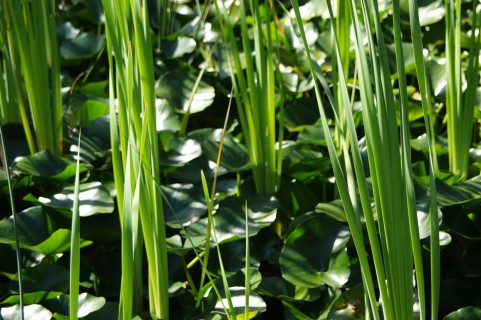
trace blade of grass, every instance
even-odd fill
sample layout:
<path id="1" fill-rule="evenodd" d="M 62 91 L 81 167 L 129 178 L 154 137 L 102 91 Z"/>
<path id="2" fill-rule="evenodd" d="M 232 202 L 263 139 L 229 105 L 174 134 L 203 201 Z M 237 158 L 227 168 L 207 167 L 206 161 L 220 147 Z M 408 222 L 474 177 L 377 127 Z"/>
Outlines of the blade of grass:
<path id="1" fill-rule="evenodd" d="M 9 194 L 9 198 L 10 206 L 12 212 L 12 216 L 15 239 L 16 264 L 18 275 L 19 300 L 21 312 L 20 316 L 22 320 L 26 319 L 25 318 L 24 309 L 24 303 L 23 280 L 21 260 L 21 253 L 19 237 L 17 225 L 17 215 L 15 207 L 14 195 L 14 191 L 12 187 L 11 176 L 10 169 L 8 163 L 8 155 L 6 151 L 1 118 L 0 121 L 0 141 L 2 158 L 1 156 L 0 159 L 3 163 L 3 167 L 5 170 L 6 175 Z"/>
<path id="2" fill-rule="evenodd" d="M 81 128 L 79 134 L 77 150 L 77 159 L 74 188 L 74 198 L 72 212 L 71 234 L 70 267 L 70 273 L 69 296 L 70 304 L 69 308 L 70 314 L 70 319 L 74 320 L 78 319 L 78 313 L 80 270 L 80 227 L 79 204 L 80 180 L 80 161 L 81 139 Z"/>
<path id="3" fill-rule="evenodd" d="M 379 319 L 379 315 L 377 305 L 375 292 L 373 284 L 372 277 L 366 252 L 363 243 L 363 237 L 358 218 L 352 205 L 351 200 L 343 171 L 336 153 L 336 149 L 328 126 L 327 119 L 324 109 L 324 104 L 318 84 L 315 81 L 314 87 L 321 117 L 322 128 L 325 136 L 328 149 L 336 179 L 338 190 L 344 205 L 344 208 L 356 249 L 360 260 L 362 277 L 372 311 L 374 319 Z M 311 71 L 315 79 L 320 75 L 314 71 L 315 67 L 310 54 L 309 48 L 304 30 L 297 0 L 292 0 L 293 7 L 296 19 L 308 59 Z"/>
<path id="4" fill-rule="evenodd" d="M 234 28 L 229 17 L 229 10 L 223 5 L 219 5 L 219 1 L 215 1 L 216 11 L 219 23 L 224 33 L 225 41 L 229 44 L 232 51 L 228 60 L 232 70 L 231 77 L 234 88 L 236 103 L 238 109 L 241 126 L 249 153 L 257 193 L 272 194 L 276 192 L 278 181 L 277 173 L 281 164 L 277 162 L 275 145 L 276 141 L 275 117 L 276 111 L 275 93 L 274 54 L 270 32 L 262 32 L 265 25 L 268 29 L 271 22 L 271 10 L 263 10 L 264 16 L 264 24 L 260 14 L 261 9 L 259 1 L 249 1 L 249 7 L 253 20 L 252 32 L 253 36 L 254 48 L 251 48 L 250 31 L 247 26 L 247 11 L 244 1 L 239 2 L 240 23 L 242 48 L 245 59 L 245 72 L 240 59 L 240 52 L 234 32 Z M 262 2 L 265 9 L 269 7 L 267 0 Z M 254 58 L 250 55 L 253 50 Z"/>
<path id="5" fill-rule="evenodd" d="M 225 137 L 225 133 L 227 132 L 227 128 L 232 102 L 232 98 L 233 88 L 232 88 L 228 105 L 220 142 L 220 144 L 217 156 L 216 164 L 212 186 L 211 193 L 206 199 L 207 207 L 208 211 L 212 212 L 213 208 L 218 172 L 220 165 L 221 156 Z M 200 288 L 202 288 L 204 284 L 206 274 L 208 271 L 208 264 L 210 247 L 211 231 L 212 227 L 211 223 L 211 219 L 209 219 L 206 228 L 206 235 L 205 254 L 204 258 L 201 278 L 200 283 Z M 200 304 L 201 298 L 199 295 L 197 299 L 197 304 Z"/>
<path id="6" fill-rule="evenodd" d="M 134 308 L 140 312 L 142 299 L 142 256 L 140 248 L 144 244 L 147 257 L 148 288 L 150 311 L 156 318 L 169 319 L 168 273 L 167 250 L 161 190 L 157 186 L 160 182 L 156 118 L 151 31 L 146 1 L 123 2 L 119 3 L 104 0 L 103 4 L 106 18 L 108 49 L 114 53 L 114 59 L 109 60 L 111 69 L 115 69 L 116 92 L 110 87 L 111 111 L 115 112 L 113 102 L 117 94 L 118 118 L 118 135 L 111 141 L 121 145 L 116 151 L 114 171 L 124 171 L 115 174 L 115 179 L 121 179 L 123 175 L 130 184 L 130 191 L 123 187 L 123 202 L 117 202 L 122 206 L 121 225 L 124 234 L 126 248 L 125 259 L 132 259 L 130 263 L 125 262 L 125 268 L 122 272 L 125 277 L 134 275 L 136 288 L 127 287 L 133 295 L 122 292 L 124 304 L 127 308 L 123 312 L 127 318 L 131 308 L 127 299 L 135 301 Z M 124 219 L 134 219 L 129 226 L 125 224 Z M 138 206 L 134 213 L 125 209 Z M 110 129 L 115 135 L 117 129 L 114 124 Z M 131 214 L 139 215 L 140 219 L 136 217 L 130 217 Z M 116 117 L 114 112 L 110 118 Z M 132 223 L 140 225 L 132 227 Z"/>
<path id="7" fill-rule="evenodd" d="M 434 134 L 432 120 L 432 110 L 428 83 L 424 61 L 421 34 L 421 30 L 419 20 L 419 11 L 416 1 L 409 1 L 409 12 L 411 27 L 411 32 L 415 57 L 415 62 L 417 73 L 425 124 L 426 124 L 429 157 L 430 195 L 430 204 L 429 208 L 430 220 L 430 254 L 431 276 L 431 319 L 437 319 L 439 307 L 440 281 L 440 257 L 439 234 L 439 221 L 437 203 L 435 180 L 435 174 L 438 170 L 434 140 Z"/>
<path id="8" fill-rule="evenodd" d="M 60 72 L 54 13 L 55 9 L 55 1 L 19 1 L 11 2 L 3 1 L 1 10 L 6 13 L 7 18 L 10 28 L 9 40 L 11 53 L 11 57 L 18 57 L 15 68 L 21 71 L 21 78 L 25 86 L 30 108 L 30 113 L 36 137 L 36 146 L 30 145 L 31 150 L 48 150 L 55 154 L 62 155 L 62 113 Z M 31 143 L 27 117 L 22 115 L 22 119 L 27 138 Z M 23 104 L 21 102 L 20 107 L 21 114 Z M 22 93 L 19 87 L 17 93 Z M 16 85 L 20 84 L 19 80 Z"/>

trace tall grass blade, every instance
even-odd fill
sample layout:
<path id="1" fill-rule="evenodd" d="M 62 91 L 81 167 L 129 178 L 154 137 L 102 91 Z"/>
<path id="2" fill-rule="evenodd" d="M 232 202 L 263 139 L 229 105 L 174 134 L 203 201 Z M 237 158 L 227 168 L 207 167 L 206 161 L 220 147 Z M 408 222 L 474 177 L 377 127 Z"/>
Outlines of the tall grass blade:
<path id="1" fill-rule="evenodd" d="M 23 282 L 20 245 L 19 236 L 17 225 L 17 215 L 15 207 L 14 196 L 11 180 L 11 174 L 8 162 L 8 155 L 6 151 L 4 135 L 3 136 L 2 122 L 0 118 L 0 141 L 1 149 L 0 151 L 2 155 L 0 159 L 3 163 L 3 167 L 5 171 L 7 179 L 7 183 L 9 192 L 9 197 L 10 207 L 12 212 L 14 232 L 15 234 L 16 265 L 18 274 L 18 282 L 19 298 L 21 313 L 20 315 L 22 320 L 26 319 L 25 318 L 24 311 L 24 301 Z"/>
<path id="2" fill-rule="evenodd" d="M 253 26 L 251 30 L 247 27 L 247 10 L 244 1 L 239 2 L 241 36 L 242 50 L 238 46 L 234 28 L 230 20 L 230 8 L 226 8 L 224 3 L 215 2 L 217 17 L 224 34 L 225 41 L 230 45 L 231 53 L 228 60 L 233 71 L 231 75 L 241 126 L 249 153 L 257 193 L 271 194 L 275 193 L 278 187 L 278 174 L 281 164 L 276 156 L 276 129 L 275 74 L 274 53 L 270 31 L 264 32 L 264 28 L 270 26 L 272 19 L 267 0 L 261 2 L 249 0 L 249 7 L 253 20 Z M 240 51 L 244 51 L 245 61 L 245 71 L 240 59 Z M 254 46 L 252 49 L 250 40 L 252 30 Z M 263 7 L 264 21 L 261 17 L 261 4 Z M 253 51 L 254 58 L 250 55 Z"/>
<path id="3" fill-rule="evenodd" d="M 115 110 L 113 102 L 117 97 L 118 118 L 115 122 L 115 112 L 110 116 L 115 123 L 111 125 L 112 143 L 121 146 L 113 150 L 114 172 L 115 180 L 125 178 L 125 185 L 118 190 L 123 191 L 123 201 L 118 204 L 125 207 L 119 210 L 123 235 L 123 244 L 125 244 L 123 277 L 135 277 L 135 288 L 129 283 L 124 284 L 131 294 L 122 292 L 122 306 L 125 306 L 124 315 L 130 318 L 129 311 L 141 310 L 142 294 L 142 252 L 141 248 L 143 243 L 147 258 L 147 276 L 150 311 L 157 318 L 168 319 L 168 267 L 165 229 L 161 190 L 158 187 L 160 180 L 156 123 L 155 85 L 151 33 L 147 3 L 142 0 L 118 3 L 108 0 L 103 0 L 106 22 L 108 48 L 114 54 L 114 59 L 109 59 L 110 67 L 116 71 L 110 74 L 111 79 L 115 77 L 115 88 L 110 86 L 111 112 Z M 118 120 L 118 130 L 115 125 Z M 116 181 L 118 187 L 121 183 Z M 132 305 L 132 299 L 136 302 Z"/>
<path id="4" fill-rule="evenodd" d="M 17 99 L 22 120 L 31 152 L 39 150 L 48 150 L 55 154 L 61 155 L 63 151 L 61 84 L 56 30 L 55 21 L 55 1 L 5 1 L 0 2 L 2 12 L 4 16 L 8 33 L 9 52 L 8 57 L 18 59 L 9 61 L 15 65 L 10 69 L 15 73 L 7 78 L 14 83 L 9 84 L 20 95 Z M 33 123 L 36 140 L 35 146 L 30 131 L 28 118 L 25 110 L 21 86 L 25 85 L 30 111 L 30 117 Z"/>
<path id="5" fill-rule="evenodd" d="M 461 0 L 445 0 L 446 18 L 446 33 L 445 37 L 446 41 L 446 71 L 448 78 L 446 92 L 446 99 L 449 166 L 451 172 L 464 180 L 468 177 L 469 149 L 471 147 L 473 130 L 473 118 L 475 106 L 475 92 L 479 82 L 479 62 L 480 38 L 478 34 L 479 30 L 477 8 L 477 1 L 472 1 L 473 5 L 471 13 L 471 35 L 469 39 L 469 54 L 466 71 L 466 78 L 463 82 L 463 76 L 461 52 L 461 21 L 463 18 L 461 15 Z M 463 98 L 464 84 L 466 84 L 466 90 Z"/>
<path id="6" fill-rule="evenodd" d="M 72 212 L 71 237 L 70 264 L 70 273 L 69 294 L 70 304 L 69 308 L 70 314 L 70 319 L 74 320 L 78 319 L 78 314 L 80 270 L 80 225 L 79 204 L 80 182 L 80 162 L 81 140 L 81 131 L 80 129 L 79 134 L 77 150 L 77 161 L 74 188 L 74 198 Z"/>
<path id="7" fill-rule="evenodd" d="M 416 1 L 409 1 L 409 12 L 411 28 L 411 32 L 414 50 L 416 67 L 423 110 L 427 133 L 429 150 L 430 180 L 430 205 L 429 209 L 430 215 L 430 225 L 431 229 L 430 238 L 430 254 L 431 276 L 431 319 L 437 319 L 439 307 L 440 283 L 440 256 L 439 233 L 439 221 L 437 203 L 435 179 L 435 174 L 438 170 L 434 142 L 434 136 L 432 120 L 432 110 L 428 83 L 424 61 L 421 34 L 421 30 L 419 20 L 419 11 Z"/>

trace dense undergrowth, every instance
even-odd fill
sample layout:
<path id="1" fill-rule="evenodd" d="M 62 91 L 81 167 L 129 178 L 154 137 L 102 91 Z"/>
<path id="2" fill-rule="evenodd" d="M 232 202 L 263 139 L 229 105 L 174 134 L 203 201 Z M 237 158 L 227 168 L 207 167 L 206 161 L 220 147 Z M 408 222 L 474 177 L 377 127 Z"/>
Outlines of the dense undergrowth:
<path id="1" fill-rule="evenodd" d="M 165 1 L 18 1 L 0 0 L 0 75 L 0 119 L 2 138 L 0 185 L 0 319 L 278 319 L 481 319 L 481 141 L 480 36 L 479 1 L 346 1 L 335 7 L 323 0 L 297 1 Z"/>

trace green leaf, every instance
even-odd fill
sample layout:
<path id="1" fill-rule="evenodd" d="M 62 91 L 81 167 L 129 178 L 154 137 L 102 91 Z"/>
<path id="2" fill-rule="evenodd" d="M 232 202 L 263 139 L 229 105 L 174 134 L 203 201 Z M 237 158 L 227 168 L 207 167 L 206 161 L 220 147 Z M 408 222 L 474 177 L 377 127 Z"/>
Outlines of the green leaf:
<path id="1" fill-rule="evenodd" d="M 180 122 L 179 117 L 176 113 L 174 108 L 168 103 L 166 99 L 156 99 L 156 123 L 157 131 L 162 131 L 175 132 L 179 131 L 180 127 Z"/>
<path id="2" fill-rule="evenodd" d="M 53 314 L 47 309 L 40 305 L 35 304 L 29 305 L 24 307 L 24 314 L 26 320 L 50 320 Z M 11 307 L 0 308 L 0 320 L 21 320 L 21 306 L 18 304 Z"/>
<path id="3" fill-rule="evenodd" d="M 288 301 L 315 301 L 320 298 L 321 294 L 321 287 L 312 288 L 296 286 L 287 281 L 283 278 L 277 277 L 266 277 L 262 279 L 257 291 L 263 294 L 274 298 L 283 300 Z"/>
<path id="4" fill-rule="evenodd" d="M 85 217 L 100 213 L 112 213 L 114 209 L 114 202 L 107 189 L 99 182 L 90 182 L 86 183 L 80 184 L 79 202 L 79 213 L 81 217 Z M 65 209 L 70 212 L 72 208 L 74 199 L 74 186 L 72 185 L 62 189 L 59 193 L 49 197 L 38 197 L 39 202 L 46 206 L 54 208 Z"/>
<path id="5" fill-rule="evenodd" d="M 445 320 L 457 320 L 476 319 L 481 319 L 481 308 L 477 307 L 466 307 L 458 310 L 447 315 L 444 319 Z"/>
<path id="6" fill-rule="evenodd" d="M 40 303 L 46 300 L 55 298 L 61 294 L 61 292 L 51 291 L 35 291 L 37 292 L 28 293 L 24 293 L 23 296 L 23 302 L 25 305 L 36 304 Z M 20 296 L 15 294 L 10 296 L 1 302 L 0 305 L 9 305 L 18 304 L 20 301 Z"/>
<path id="7" fill-rule="evenodd" d="M 189 102 L 197 77 L 196 75 L 188 73 L 182 70 L 174 70 L 166 73 L 161 76 L 156 85 L 156 93 L 157 97 L 165 99 L 179 113 L 196 113 L 202 111 L 208 107 L 213 103 L 215 95 L 214 87 L 210 86 L 206 82 L 201 80 L 199 85 L 192 99 L 192 103 L 189 109 Z"/>
<path id="8" fill-rule="evenodd" d="M 166 39 L 162 41 L 161 46 L 162 53 L 168 58 L 174 59 L 179 58 L 185 55 L 185 54 L 193 52 L 196 48 L 197 45 L 195 40 L 191 38 L 182 36 L 179 36 L 172 40 Z"/>
<path id="9" fill-rule="evenodd" d="M 165 166 L 176 167 L 180 167 L 186 164 L 201 155 L 202 151 L 200 143 L 195 140 L 177 136 L 169 132 L 166 132 L 159 135 L 161 143 L 160 146 L 160 156 L 159 160 L 161 164 Z"/>
<path id="10" fill-rule="evenodd" d="M 80 161 L 93 164 L 94 162 L 103 158 L 109 153 L 111 147 L 110 142 L 109 121 L 108 117 L 103 116 L 86 124 L 81 126 L 82 134 L 80 156 Z M 69 150 L 71 153 L 73 158 L 76 159 L 78 153 L 77 151 L 79 143 L 78 139 L 79 135 L 79 126 L 72 131 L 69 141 L 71 145 Z M 96 164 L 96 168 L 99 169 L 100 165 Z"/>
<path id="11" fill-rule="evenodd" d="M 49 223 L 45 211 L 42 207 L 37 206 L 25 210 L 21 212 L 17 213 L 17 229 L 20 243 L 22 248 L 26 248 L 43 254 L 48 255 L 64 252 L 70 248 L 70 230 L 64 229 L 59 229 L 50 234 L 48 230 Z M 15 245 L 15 235 L 12 217 L 0 221 L 0 243 Z M 81 244 L 82 247 L 90 244 L 90 241 L 82 241 Z"/>
<path id="12" fill-rule="evenodd" d="M 338 221 L 343 222 L 347 222 L 342 202 L 339 198 L 328 203 L 320 203 L 316 206 L 315 211 L 321 213 L 323 213 Z"/>
<path id="13" fill-rule="evenodd" d="M 79 294 L 79 302 L 78 317 L 82 318 L 88 315 L 101 309 L 106 303 L 105 298 L 101 297 L 96 297 L 90 294 L 86 293 Z M 69 296 L 65 294 L 62 294 L 57 297 L 49 301 L 45 304 L 50 310 L 59 314 L 69 316 Z"/>
<path id="14" fill-rule="evenodd" d="M 337 298 L 335 302 L 331 307 L 327 317 L 327 319 L 339 320 L 358 319 L 365 319 L 364 295 L 364 291 L 362 285 L 357 285 L 344 292 Z"/>
<path id="15" fill-rule="evenodd" d="M 76 168 L 76 162 L 63 158 L 55 156 L 48 151 L 41 151 L 36 154 L 18 159 L 15 165 L 16 168 L 24 173 L 36 176 L 48 177 L 57 180 L 65 180 L 74 176 Z M 88 168 L 84 166 L 80 166 L 80 171 L 83 172 Z"/>
<path id="16" fill-rule="evenodd" d="M 60 43 L 60 54 L 62 58 L 68 61 L 80 62 L 84 59 L 91 57 L 99 53 L 99 51 L 103 48 L 105 40 L 105 36 L 99 36 L 89 32 L 81 32 L 78 36 L 74 38 L 66 39 Z"/>
<path id="17" fill-rule="evenodd" d="M 187 226 L 198 220 L 202 215 L 206 213 L 207 208 L 200 188 L 190 184 L 173 184 L 168 186 L 164 185 L 162 186 L 162 190 L 165 196 L 166 200 L 164 204 L 165 221 L 168 226 L 172 228 L 181 228 L 181 226 Z"/>
<path id="18" fill-rule="evenodd" d="M 235 172 L 245 170 L 250 167 L 250 161 L 249 154 L 246 147 L 235 139 L 229 132 L 225 133 L 220 162 L 220 166 L 232 172 Z M 222 135 L 222 129 L 201 129 L 190 133 L 188 136 L 200 142 L 203 150 L 210 161 L 216 163 L 220 146 L 220 142 Z"/>
<path id="19" fill-rule="evenodd" d="M 325 283 L 332 286 L 340 287 L 347 281 L 350 273 L 349 262 L 349 258 L 346 251 L 346 244 L 350 237 L 349 231 L 347 227 L 332 219 L 318 214 L 309 214 L 297 218 L 298 223 L 288 235 L 285 241 L 285 245 L 281 252 L 280 261 L 282 275 L 288 281 L 297 286 L 308 287 L 313 288 Z"/>
<path id="20" fill-rule="evenodd" d="M 242 239 L 246 237 L 245 215 L 245 202 L 243 203 L 241 199 L 231 200 L 233 199 L 227 199 L 214 215 L 215 224 L 217 235 L 217 239 L 220 244 Z M 258 195 L 251 198 L 247 199 L 247 207 L 249 236 L 254 236 L 262 229 L 272 224 L 275 219 L 278 206 L 278 201 L 273 197 L 262 195 Z M 203 243 L 205 239 L 206 229 L 208 222 L 208 218 L 204 218 L 191 225 L 185 230 L 194 241 L 194 245 L 199 245 Z M 185 245 L 191 246 L 188 240 Z"/>
<path id="21" fill-rule="evenodd" d="M 50 292 L 67 292 L 69 287 L 69 272 L 64 268 L 58 264 L 46 262 L 41 262 L 41 263 L 33 267 L 23 269 L 23 288 L 25 292 L 37 292 L 41 291 Z M 18 292 L 18 282 L 13 282 L 10 287 L 11 291 Z"/>
<path id="22" fill-rule="evenodd" d="M 285 106 L 285 107 L 280 113 L 278 117 L 282 117 L 283 123 L 287 128 L 290 132 L 300 131 L 304 128 L 311 125 L 315 124 L 318 118 L 318 111 L 316 106 L 312 103 L 312 99 L 301 99 L 296 101 Z M 322 131 L 320 127 L 318 131 Z"/>
<path id="23" fill-rule="evenodd" d="M 283 164 L 282 164 L 284 173 L 287 174 L 300 181 L 309 182 L 326 180 L 326 173 L 331 172 L 331 163 L 328 157 L 323 157 L 322 153 L 313 150 L 310 146 L 299 143 L 289 143 L 284 140 L 283 151 Z"/>

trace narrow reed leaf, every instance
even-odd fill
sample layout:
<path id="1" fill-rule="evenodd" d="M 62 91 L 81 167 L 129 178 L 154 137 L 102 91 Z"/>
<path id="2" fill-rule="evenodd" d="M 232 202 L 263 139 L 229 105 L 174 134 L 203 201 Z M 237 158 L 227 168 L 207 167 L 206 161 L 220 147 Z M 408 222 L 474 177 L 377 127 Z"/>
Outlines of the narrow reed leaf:
<path id="1" fill-rule="evenodd" d="M 81 128 L 79 131 L 77 155 L 77 164 L 74 187 L 74 198 L 72 212 L 70 255 L 70 277 L 69 294 L 70 304 L 69 308 L 70 312 L 70 319 L 74 320 L 78 319 L 79 299 L 80 266 L 80 225 L 79 204 L 80 182 L 80 161 L 81 139 Z"/>
<path id="2" fill-rule="evenodd" d="M 21 319 L 24 320 L 25 319 L 24 310 L 24 299 L 23 280 L 21 258 L 21 252 L 18 229 L 17 224 L 17 213 L 15 207 L 14 195 L 12 186 L 11 175 L 10 169 L 8 163 L 8 156 L 5 145 L 5 141 L 3 133 L 2 124 L 2 120 L 0 117 L 0 142 L 1 148 L 0 153 L 1 155 L 0 160 L 2 163 L 5 170 L 9 196 L 10 207 L 12 212 L 14 233 L 15 233 L 15 242 L 16 260 L 16 264 L 18 275 L 18 289 Z"/>
<path id="3" fill-rule="evenodd" d="M 430 204 L 429 208 L 431 225 L 430 248 L 431 282 L 431 319 L 437 319 L 439 307 L 440 283 L 440 256 L 439 233 L 439 223 L 435 179 L 435 175 L 438 171 L 435 146 L 434 145 L 434 136 L 432 120 L 432 111 L 430 99 L 430 94 L 424 60 L 418 7 L 416 1 L 409 1 L 409 12 L 411 27 L 411 32 L 415 56 L 415 61 L 422 103 L 427 136 L 429 157 L 429 167 L 430 187 L 429 191 L 430 199 Z"/>

